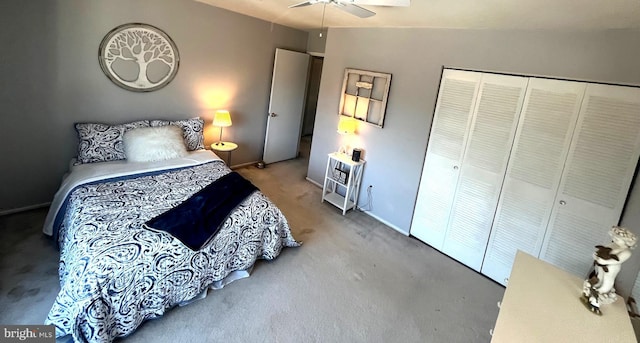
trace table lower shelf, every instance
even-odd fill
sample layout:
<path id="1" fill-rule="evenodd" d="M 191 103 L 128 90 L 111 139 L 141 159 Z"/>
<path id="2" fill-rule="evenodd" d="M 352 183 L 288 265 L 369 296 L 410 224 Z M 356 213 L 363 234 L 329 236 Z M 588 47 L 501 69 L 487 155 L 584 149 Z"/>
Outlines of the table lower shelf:
<path id="1" fill-rule="evenodd" d="M 324 200 L 340 208 L 341 209 L 345 210 L 345 211 L 355 207 L 355 205 L 353 201 L 347 201 L 347 204 L 345 208 L 345 197 L 335 192 L 329 192 L 331 193 L 324 194 L 323 199 Z"/>

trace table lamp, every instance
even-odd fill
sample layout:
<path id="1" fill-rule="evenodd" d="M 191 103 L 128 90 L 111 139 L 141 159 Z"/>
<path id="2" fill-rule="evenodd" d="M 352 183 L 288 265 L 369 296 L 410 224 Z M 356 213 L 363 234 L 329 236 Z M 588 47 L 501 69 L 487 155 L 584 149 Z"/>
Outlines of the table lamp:
<path id="1" fill-rule="evenodd" d="M 223 127 L 228 127 L 232 125 L 232 122 L 230 117 L 230 113 L 226 110 L 218 110 L 215 114 L 213 122 L 213 126 L 221 128 L 220 129 L 219 141 L 214 144 L 219 145 L 224 145 L 224 142 L 222 142 L 222 135 Z"/>
<path id="2" fill-rule="evenodd" d="M 337 132 L 342 135 L 351 135 L 355 134 L 356 126 L 357 126 L 357 122 L 354 118 L 350 117 L 343 116 L 341 115 L 339 120 Z M 346 154 L 348 150 L 348 146 L 349 145 L 345 144 L 340 147 L 339 152 Z"/>

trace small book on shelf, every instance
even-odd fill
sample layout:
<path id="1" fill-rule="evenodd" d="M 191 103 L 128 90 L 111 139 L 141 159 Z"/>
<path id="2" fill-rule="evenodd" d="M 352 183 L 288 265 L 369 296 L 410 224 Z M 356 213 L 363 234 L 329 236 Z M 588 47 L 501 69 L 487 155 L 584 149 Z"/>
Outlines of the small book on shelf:
<path id="1" fill-rule="evenodd" d="M 346 184 L 348 177 L 348 171 L 340 169 L 341 168 L 338 167 L 334 168 L 332 178 L 336 181 L 342 184 Z"/>

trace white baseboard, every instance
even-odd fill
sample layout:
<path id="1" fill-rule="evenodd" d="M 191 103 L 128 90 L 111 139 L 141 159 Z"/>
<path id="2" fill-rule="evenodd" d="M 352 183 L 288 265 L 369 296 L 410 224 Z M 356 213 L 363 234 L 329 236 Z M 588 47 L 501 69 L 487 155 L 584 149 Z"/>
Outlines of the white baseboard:
<path id="1" fill-rule="evenodd" d="M 405 232 L 398 227 L 372 213 L 369 211 L 361 211 L 363 210 L 360 211 L 370 216 L 393 229 L 401 234 L 405 236 L 409 236 L 409 233 Z"/>
<path id="2" fill-rule="evenodd" d="M 315 185 L 320 188 L 323 188 L 323 185 L 318 183 L 318 182 L 315 181 L 308 177 L 304 178 L 311 183 Z"/>
<path id="3" fill-rule="evenodd" d="M 44 203 L 33 205 L 17 208 L 5 210 L 0 211 L 0 216 L 2 216 L 30 210 L 46 207 L 50 206 L 51 202 L 48 202 Z"/>

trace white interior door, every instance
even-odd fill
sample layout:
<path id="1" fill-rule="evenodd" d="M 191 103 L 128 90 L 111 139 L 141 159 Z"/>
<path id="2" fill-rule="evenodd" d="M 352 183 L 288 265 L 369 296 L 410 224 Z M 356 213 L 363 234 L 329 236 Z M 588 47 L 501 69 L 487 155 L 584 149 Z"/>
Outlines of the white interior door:
<path id="1" fill-rule="evenodd" d="M 444 70 L 440 85 L 437 102 L 419 189 L 410 232 L 415 237 L 437 249 L 441 249 L 445 235 L 461 162 L 482 74 L 474 72 Z"/>
<path id="2" fill-rule="evenodd" d="M 612 225 L 617 225 L 624 205 L 640 154 L 640 88 L 589 84 L 586 90 L 575 131 L 550 220 L 543 243 L 540 258 L 576 275 L 585 276 L 591 265 L 590 257 L 596 244 L 605 244 L 609 239 L 607 232 Z"/>
<path id="3" fill-rule="evenodd" d="M 527 86 L 528 78 L 524 77 L 489 74 L 483 74 L 466 148 L 463 159 L 442 251 L 450 256 L 479 272 L 483 260 L 511 149 Z"/>
<path id="4" fill-rule="evenodd" d="M 510 273 L 518 249 L 538 257 L 547 226 L 573 134 L 585 89 L 586 83 L 534 78 L 530 78 L 515 139 L 485 256 L 481 271 L 487 276 L 504 285 Z"/>
<path id="5" fill-rule="evenodd" d="M 271 91 L 263 158 L 264 163 L 273 163 L 297 157 L 301 133 L 302 123 L 310 58 L 308 54 L 280 49 L 276 49 Z"/>

